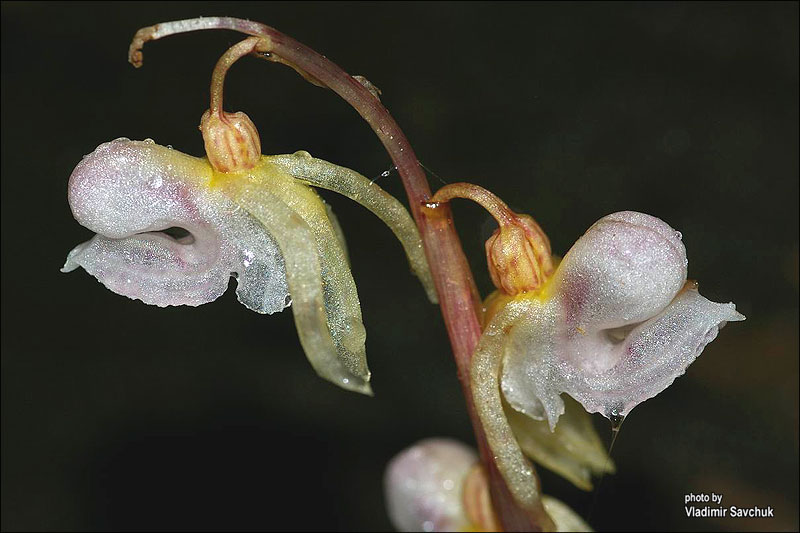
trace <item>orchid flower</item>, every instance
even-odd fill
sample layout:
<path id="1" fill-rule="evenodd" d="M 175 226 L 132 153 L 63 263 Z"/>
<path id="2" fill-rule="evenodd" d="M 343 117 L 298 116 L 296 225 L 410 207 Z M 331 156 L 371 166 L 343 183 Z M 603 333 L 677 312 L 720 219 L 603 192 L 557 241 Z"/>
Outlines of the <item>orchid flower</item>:
<path id="1" fill-rule="evenodd" d="M 290 155 L 262 156 L 258 131 L 245 113 L 228 113 L 221 110 L 225 73 L 238 58 L 258 50 L 260 40 L 252 36 L 229 49 L 217 63 L 212 79 L 210 108 L 200 122 L 208 158 L 196 158 L 152 142 L 120 139 L 101 145 L 78 164 L 69 180 L 69 201 L 75 220 L 98 234 L 71 251 L 62 272 L 82 267 L 114 292 L 158 306 L 203 304 L 214 300 L 225 292 L 230 275 L 238 279 L 237 298 L 248 308 L 260 313 L 275 313 L 291 305 L 301 343 L 312 366 L 321 377 L 350 390 L 371 394 L 365 351 L 365 331 L 355 284 L 349 266 L 344 238 L 334 214 L 313 189 L 319 187 L 336 191 L 367 207 L 390 227 L 402 244 L 415 274 L 421 279 L 430 300 L 436 302 L 436 294 L 416 225 L 403 205 L 364 176 L 314 157 L 304 150 Z M 130 60 L 141 62 L 139 33 Z"/>
<path id="2" fill-rule="evenodd" d="M 604 216 L 581 237 L 560 263 L 552 256 L 548 237 L 531 217 L 514 213 L 496 196 L 473 184 L 451 184 L 432 195 L 408 140 L 380 102 L 378 90 L 364 78 L 349 75 L 306 46 L 260 23 L 221 16 L 164 23 L 138 30 L 130 47 L 128 60 L 140 67 L 144 42 L 174 34 L 205 29 L 232 29 L 251 35 L 223 54 L 212 75 L 210 106 L 200 121 L 207 157 L 198 159 L 152 142 L 121 139 L 103 144 L 79 163 L 69 180 L 69 202 L 76 220 L 99 235 L 70 251 L 63 272 L 82 267 L 114 292 L 155 305 L 199 305 L 214 300 L 225 291 L 230 275 L 238 279 L 237 296 L 246 307 L 261 313 L 274 313 L 291 305 L 302 346 L 317 374 L 347 389 L 370 394 L 363 321 L 342 233 L 335 216 L 312 187 L 334 190 L 364 205 L 384 221 L 401 241 L 412 268 L 434 303 L 438 294 L 476 434 L 482 467 L 471 450 L 452 443 L 424 442 L 394 461 L 387 475 L 387 499 L 394 522 L 401 529 L 588 529 L 567 506 L 541 495 L 538 479 L 525 454 L 588 491 L 592 475 L 615 470 L 593 428 L 588 413 L 599 412 L 617 424 L 638 404 L 664 390 L 687 368 L 727 321 L 744 320 L 732 304 L 715 304 L 699 295 L 696 283 L 687 281 L 687 260 L 680 234 L 655 217 L 630 211 Z M 363 176 L 300 151 L 290 155 L 262 156 L 259 133 L 247 114 L 222 110 L 224 80 L 229 67 L 246 54 L 291 66 L 309 82 L 333 89 L 369 123 L 391 156 L 409 196 L 413 218 L 400 203 Z M 478 201 L 501 225 L 486 244 L 489 272 L 497 290 L 484 301 L 483 313 L 447 204 L 456 196 Z"/>
<path id="3" fill-rule="evenodd" d="M 440 438 L 430 438 L 419 442 L 401 452 L 392 459 L 387 467 L 384 480 L 384 489 L 390 520 L 398 531 L 429 531 L 433 532 L 454 531 L 501 531 L 500 525 L 491 504 L 487 477 L 474 450 L 455 440 Z M 593 531 L 569 506 L 555 498 L 545 495 L 541 498 L 543 507 L 555 526 L 553 530 L 560 532 Z"/>
<path id="4" fill-rule="evenodd" d="M 562 392 L 574 398 L 590 413 L 598 412 L 617 424 L 637 405 L 663 391 L 694 361 L 728 321 L 745 320 L 732 303 L 717 304 L 700 296 L 696 282 L 687 281 L 687 257 L 680 233 L 654 216 L 629 211 L 611 214 L 596 222 L 556 266 L 546 235 L 530 216 L 513 213 L 501 200 L 488 191 L 472 184 L 451 184 L 436 192 L 433 205 L 459 197 L 472 199 L 486 208 L 501 226 L 485 244 L 490 273 L 498 290 L 487 299 L 483 331 L 472 362 L 471 379 L 475 405 L 499 468 L 516 499 L 525 507 L 539 508 L 539 489 L 534 473 L 519 447 L 523 441 L 536 436 L 508 423 L 523 415 L 533 421 L 545 421 L 553 433 L 565 409 Z M 517 412 L 506 417 L 504 402 Z M 522 438 L 515 438 L 515 428 Z"/>

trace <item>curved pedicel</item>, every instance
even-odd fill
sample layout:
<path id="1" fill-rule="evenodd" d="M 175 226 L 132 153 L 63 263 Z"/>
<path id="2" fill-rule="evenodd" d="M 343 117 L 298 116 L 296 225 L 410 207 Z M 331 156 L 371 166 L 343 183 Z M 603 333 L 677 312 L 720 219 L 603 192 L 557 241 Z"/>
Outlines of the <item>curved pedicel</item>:
<path id="1" fill-rule="evenodd" d="M 212 301 L 224 293 L 231 275 L 237 278 L 237 298 L 249 308 L 262 313 L 279 312 L 288 305 L 288 292 L 283 258 L 275 241 L 257 220 L 242 210 L 221 192 L 208 187 L 212 174 L 207 162 L 147 141 L 119 139 L 101 145 L 78 164 L 69 180 L 69 202 L 76 221 L 99 235 L 71 250 L 62 271 L 68 272 L 81 266 L 113 292 L 157 306 L 198 305 Z M 164 233 L 171 228 L 180 228 L 179 233 Z"/>
<path id="2" fill-rule="evenodd" d="M 335 165 L 326 161 L 312 157 L 308 152 L 300 151 L 294 154 L 270 156 L 265 157 L 269 162 L 279 166 L 294 177 L 313 186 L 334 191 L 345 196 L 367 208 L 382 220 L 393 232 L 400 241 L 405 251 L 412 270 L 422 283 L 431 302 L 437 303 L 436 292 L 432 277 L 425 255 L 418 229 L 409 213 L 399 201 L 364 176 L 347 168 Z"/>

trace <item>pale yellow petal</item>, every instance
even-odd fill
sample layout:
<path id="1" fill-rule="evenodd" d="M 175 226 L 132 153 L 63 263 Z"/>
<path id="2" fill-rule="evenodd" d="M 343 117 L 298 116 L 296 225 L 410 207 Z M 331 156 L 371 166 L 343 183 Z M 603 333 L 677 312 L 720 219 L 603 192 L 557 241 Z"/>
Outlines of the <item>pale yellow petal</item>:
<path id="1" fill-rule="evenodd" d="M 321 202 L 312 191 L 312 200 L 295 195 L 290 204 L 273 192 L 276 187 L 266 187 L 264 174 L 218 179 L 219 186 L 241 206 L 260 221 L 277 241 L 284 257 L 294 316 L 301 343 L 310 362 L 320 376 L 342 387 L 359 392 L 370 394 L 369 377 L 363 347 L 364 335 L 357 298 L 353 284 L 351 298 L 355 297 L 356 317 L 337 315 L 342 306 L 337 302 L 331 305 L 340 278 L 349 276 L 346 260 Z M 330 231 L 330 239 L 317 238 L 325 227 Z M 313 211 L 318 213 L 312 225 L 307 221 Z M 350 331 L 342 331 L 343 325 L 350 326 Z M 310 205 L 315 198 L 317 206 Z M 360 336 L 362 349 L 358 350 Z M 325 244 L 320 249 L 320 240 Z M 341 275 L 343 269 L 348 276 Z"/>
<path id="2" fill-rule="evenodd" d="M 475 407 L 497 466 L 507 485 L 518 504 L 532 513 L 546 530 L 549 520 L 542 505 L 540 488 L 533 468 L 522 452 L 504 413 L 500 390 L 500 374 L 502 363 L 507 347 L 508 331 L 514 328 L 518 320 L 530 312 L 528 300 L 515 300 L 510 302 L 495 316 L 482 335 L 474 354 L 470 374 L 472 391 Z"/>
<path id="3" fill-rule="evenodd" d="M 547 420 L 537 420 L 518 412 L 506 404 L 505 409 L 506 415 L 523 452 L 536 462 L 562 476 L 583 490 L 592 490 L 591 476 L 600 474 L 614 472 L 614 465 L 594 428 L 590 415 L 575 401 L 568 397 L 562 397 L 565 403 L 565 410 L 552 433 Z"/>
<path id="4" fill-rule="evenodd" d="M 332 226 L 338 239 L 340 246 L 344 253 L 345 258 L 350 266 L 349 250 L 348 250 L 346 240 L 343 231 L 336 215 L 329 204 L 323 200 L 326 208 L 326 212 Z"/>
<path id="5" fill-rule="evenodd" d="M 560 532 L 593 532 L 592 528 L 576 513 L 568 506 L 559 500 L 550 496 L 544 495 L 542 499 L 544 507 L 548 514 L 556 525 L 553 531 Z"/>
<path id="6" fill-rule="evenodd" d="M 332 190 L 353 200 L 367 208 L 387 224 L 402 244 L 413 271 L 422 283 L 431 302 L 436 303 L 437 298 L 432 276 L 425 255 L 421 238 L 416 225 L 406 208 L 395 198 L 366 177 L 352 170 L 313 157 L 307 152 L 303 151 L 288 155 L 266 156 L 265 160 L 280 167 L 294 177 L 316 187 Z"/>
<path id="7" fill-rule="evenodd" d="M 320 270 L 323 283 L 324 301 L 329 328 L 341 360 L 353 374 L 365 381 L 369 380 L 365 349 L 366 332 L 363 323 L 357 289 L 351 273 L 345 249 L 340 245 L 341 239 L 329 217 L 325 204 L 313 188 L 294 178 L 279 166 L 271 163 L 268 157 L 264 157 L 261 164 L 250 172 L 259 186 L 282 200 L 307 223 L 315 237 L 320 260 Z"/>

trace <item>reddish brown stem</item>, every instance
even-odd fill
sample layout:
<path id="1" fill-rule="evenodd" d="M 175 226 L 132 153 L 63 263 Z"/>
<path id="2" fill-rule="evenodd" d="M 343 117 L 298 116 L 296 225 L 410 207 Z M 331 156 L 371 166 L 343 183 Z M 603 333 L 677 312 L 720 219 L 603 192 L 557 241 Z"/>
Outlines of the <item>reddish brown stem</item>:
<path id="1" fill-rule="evenodd" d="M 514 214 L 502 200 L 489 191 L 477 185 L 469 183 L 453 183 L 445 186 L 438 190 L 431 200 L 435 203 L 445 203 L 450 201 L 455 198 L 460 198 L 469 199 L 479 204 L 491 214 L 500 225 L 509 224 L 515 218 Z"/>
<path id="2" fill-rule="evenodd" d="M 224 17 L 205 18 L 163 23 L 138 31 L 129 51 L 129 61 L 139 67 L 142 60 L 141 48 L 145 42 L 178 33 L 207 29 L 229 29 L 262 38 L 258 50 L 262 58 L 290 66 L 311 82 L 331 89 L 351 105 L 376 133 L 397 168 L 408 196 L 412 214 L 419 228 L 438 293 L 440 305 L 453 351 L 460 381 L 482 461 L 488 472 L 493 503 L 505 531 L 538 531 L 542 529 L 534 517 L 516 504 L 498 471 L 475 410 L 470 389 L 469 373 L 471 358 L 481 334 L 480 319 L 481 301 L 456 231 L 449 206 L 443 205 L 435 209 L 427 209 L 423 206 L 430 201 L 431 193 L 426 177 L 408 140 L 388 111 L 366 86 L 326 58 L 299 42 L 266 25 L 246 20 Z"/>
<path id="3" fill-rule="evenodd" d="M 221 117 L 223 112 L 223 101 L 224 83 L 226 75 L 231 66 L 239 59 L 253 52 L 259 42 L 259 38 L 255 37 L 250 37 L 240 42 L 228 49 L 218 61 L 213 71 L 210 89 L 210 112 L 215 114 Z"/>

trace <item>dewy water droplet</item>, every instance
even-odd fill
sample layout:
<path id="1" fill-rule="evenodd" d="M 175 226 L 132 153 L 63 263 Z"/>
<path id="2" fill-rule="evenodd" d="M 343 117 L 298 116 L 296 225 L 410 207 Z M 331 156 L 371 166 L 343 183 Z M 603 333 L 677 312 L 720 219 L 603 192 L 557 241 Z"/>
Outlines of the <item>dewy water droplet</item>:
<path id="1" fill-rule="evenodd" d="M 611 422 L 612 436 L 608 451 L 609 461 L 617 438 L 619 434 L 620 427 L 624 421 L 625 416 L 619 413 L 620 409 L 615 407 L 616 408 L 612 408 L 609 414 L 609 418 Z"/>
<path id="2" fill-rule="evenodd" d="M 245 267 L 249 267 L 252 263 L 255 257 L 255 255 L 252 251 L 245 249 L 243 253 L 244 257 L 243 264 Z"/>
<path id="3" fill-rule="evenodd" d="M 610 411 L 608 418 L 611 422 L 612 430 L 614 432 L 618 432 L 626 416 L 619 414 L 619 409 L 615 408 Z"/>

